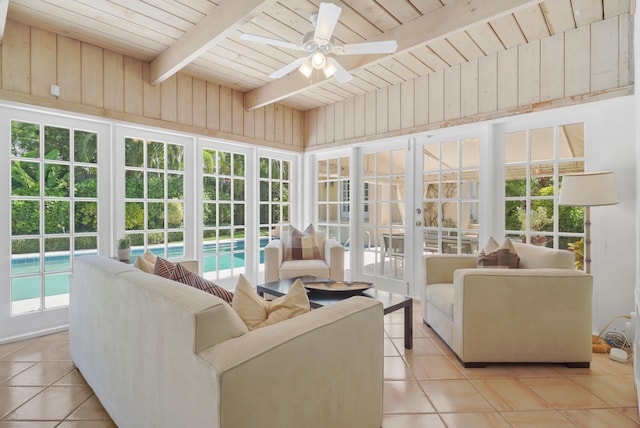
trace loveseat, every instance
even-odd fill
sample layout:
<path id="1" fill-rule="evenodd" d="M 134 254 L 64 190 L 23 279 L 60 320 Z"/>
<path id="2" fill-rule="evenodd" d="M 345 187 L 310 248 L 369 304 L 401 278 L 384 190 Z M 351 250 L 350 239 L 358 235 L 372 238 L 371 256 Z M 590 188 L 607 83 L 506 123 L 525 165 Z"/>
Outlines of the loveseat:
<path id="1" fill-rule="evenodd" d="M 383 351 L 383 310 L 380 302 L 366 297 L 356 297 L 250 332 L 228 303 L 204 291 L 141 271 L 129 265 L 101 256 L 84 256 L 75 259 L 70 292 L 70 348 L 73 361 L 115 423 L 121 428 L 162 427 L 286 428 L 291 427 L 380 427 L 382 422 Z"/>
<path id="2" fill-rule="evenodd" d="M 426 283 L 421 292 L 421 309 L 423 320 L 445 341 L 465 367 L 481 367 L 489 363 L 519 362 L 550 363 L 564 363 L 572 367 L 589 367 L 592 356 L 591 342 L 592 326 L 592 276 L 574 268 L 574 256 L 572 252 L 518 243 L 513 243 L 520 260 L 519 269 L 477 268 L 478 255 L 425 254 Z"/>

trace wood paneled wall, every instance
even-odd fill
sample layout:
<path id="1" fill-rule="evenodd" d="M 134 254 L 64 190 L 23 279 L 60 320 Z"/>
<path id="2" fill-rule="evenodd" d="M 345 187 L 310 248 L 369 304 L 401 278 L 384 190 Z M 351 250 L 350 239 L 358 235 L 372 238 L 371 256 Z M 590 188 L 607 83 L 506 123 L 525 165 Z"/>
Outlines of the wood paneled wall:
<path id="1" fill-rule="evenodd" d="M 633 93 L 632 50 L 632 26 L 630 15 L 624 14 L 559 34 L 505 50 L 378 90 L 305 112 L 306 136 L 305 140 L 307 148 L 322 148 L 414 133 L 472 122 Z"/>
<path id="2" fill-rule="evenodd" d="M 57 34 L 8 20 L 2 42 L 0 60 L 0 99 L 103 117 L 265 146 L 298 151 L 304 150 L 304 113 L 280 104 L 276 104 L 250 111 L 244 109 L 243 93 L 184 73 L 179 73 L 157 86 L 149 85 L 149 63 Z M 49 94 L 52 83 L 60 86 L 60 97 L 54 97 Z"/>

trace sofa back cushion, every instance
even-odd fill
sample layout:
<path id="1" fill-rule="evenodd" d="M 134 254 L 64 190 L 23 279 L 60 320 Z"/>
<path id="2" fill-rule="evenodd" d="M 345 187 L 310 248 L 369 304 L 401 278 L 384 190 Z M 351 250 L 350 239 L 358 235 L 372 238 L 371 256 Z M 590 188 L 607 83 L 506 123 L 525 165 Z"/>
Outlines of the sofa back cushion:
<path id="1" fill-rule="evenodd" d="M 567 250 L 560 250 L 534 245 L 515 242 L 514 245 L 520 257 L 520 268 L 525 269 L 556 268 L 571 269 L 575 269 L 575 257 L 573 253 Z"/>

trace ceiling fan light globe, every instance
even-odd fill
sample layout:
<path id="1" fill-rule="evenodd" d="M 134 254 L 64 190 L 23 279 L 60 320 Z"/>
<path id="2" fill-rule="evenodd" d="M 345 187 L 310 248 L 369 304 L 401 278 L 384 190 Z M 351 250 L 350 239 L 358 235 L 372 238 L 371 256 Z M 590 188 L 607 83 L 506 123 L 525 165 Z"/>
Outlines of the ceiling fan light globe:
<path id="1" fill-rule="evenodd" d="M 326 63 L 326 59 L 323 53 L 321 52 L 315 52 L 311 57 L 311 62 L 313 67 L 317 69 L 323 69 Z"/>
<path id="2" fill-rule="evenodd" d="M 307 78 L 309 78 L 313 70 L 313 66 L 311 65 L 311 61 L 306 61 L 297 69 Z"/>
<path id="3" fill-rule="evenodd" d="M 324 74 L 327 79 L 331 77 L 336 73 L 337 69 L 335 65 L 331 62 L 327 62 L 323 69 Z"/>

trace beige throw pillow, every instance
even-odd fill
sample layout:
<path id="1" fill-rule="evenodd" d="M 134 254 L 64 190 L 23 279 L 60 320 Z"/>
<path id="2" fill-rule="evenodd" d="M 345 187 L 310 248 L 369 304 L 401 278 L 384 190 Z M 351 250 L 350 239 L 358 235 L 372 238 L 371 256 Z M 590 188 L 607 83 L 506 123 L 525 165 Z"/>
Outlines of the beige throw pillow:
<path id="1" fill-rule="evenodd" d="M 137 268 L 147 273 L 153 273 L 156 261 L 156 257 L 148 250 L 141 256 L 137 256 L 134 265 Z"/>
<path id="2" fill-rule="evenodd" d="M 320 259 L 320 248 L 319 248 L 317 236 L 312 224 L 311 224 L 302 232 L 291 225 L 289 225 L 289 238 L 286 249 L 285 260 L 315 260 Z"/>
<path id="3" fill-rule="evenodd" d="M 249 330 L 252 330 L 279 322 L 305 313 L 310 311 L 310 306 L 306 291 L 300 279 L 297 279 L 291 287 L 286 295 L 269 301 L 258 295 L 253 287 L 243 275 L 241 274 L 233 296 L 232 305 L 233 308 L 243 321 Z"/>
<path id="4" fill-rule="evenodd" d="M 486 254 L 484 249 L 479 255 L 477 265 L 478 267 L 499 268 L 518 268 L 520 259 L 512 242 L 509 238 L 506 238 L 500 246 L 494 251 L 487 253 Z"/>

